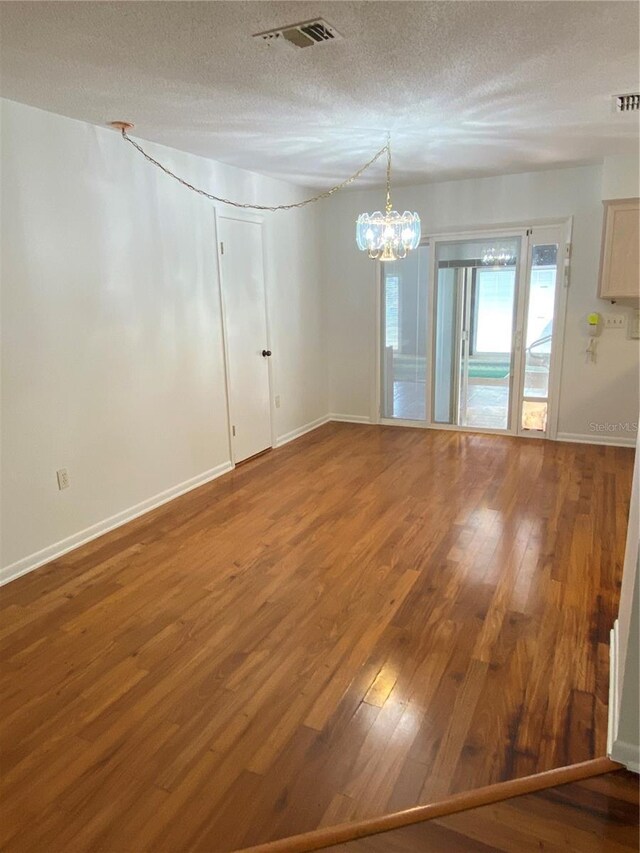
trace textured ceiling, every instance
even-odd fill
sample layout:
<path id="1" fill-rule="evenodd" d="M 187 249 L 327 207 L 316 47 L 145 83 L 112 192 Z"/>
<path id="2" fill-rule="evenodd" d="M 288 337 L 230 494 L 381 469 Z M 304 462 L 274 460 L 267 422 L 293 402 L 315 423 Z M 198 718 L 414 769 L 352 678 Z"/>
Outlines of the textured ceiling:
<path id="1" fill-rule="evenodd" d="M 634 152 L 638 141 L 638 118 L 612 113 L 611 94 L 638 90 L 638 4 L 634 2 L 371 2 L 219 2 L 1 2 L 1 91 L 5 97 L 96 124 L 122 118 L 136 123 L 135 136 L 311 186 L 325 186 L 348 175 L 382 145 L 387 127 L 393 133 L 396 179 L 403 183 L 501 173 L 599 161 L 605 155 Z M 250 38 L 252 33 L 321 16 L 340 31 L 345 40 L 304 49 L 273 50 Z M 364 180 L 380 183 L 381 165 Z"/>

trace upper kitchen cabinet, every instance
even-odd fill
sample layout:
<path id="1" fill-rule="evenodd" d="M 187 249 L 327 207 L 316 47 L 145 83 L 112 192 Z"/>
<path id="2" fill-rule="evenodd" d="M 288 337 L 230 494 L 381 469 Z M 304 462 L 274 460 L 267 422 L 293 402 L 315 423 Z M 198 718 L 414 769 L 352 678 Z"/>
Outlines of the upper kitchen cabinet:
<path id="1" fill-rule="evenodd" d="M 616 300 L 640 300 L 640 259 L 639 254 L 640 232 L 640 199 L 624 199 L 604 201 L 604 223 L 598 296 L 603 299 Z"/>

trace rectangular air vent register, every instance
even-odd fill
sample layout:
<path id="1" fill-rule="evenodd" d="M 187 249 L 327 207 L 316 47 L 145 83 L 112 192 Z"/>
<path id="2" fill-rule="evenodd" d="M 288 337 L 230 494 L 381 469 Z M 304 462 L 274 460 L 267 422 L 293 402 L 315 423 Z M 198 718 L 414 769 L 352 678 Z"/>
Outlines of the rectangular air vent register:
<path id="1" fill-rule="evenodd" d="M 640 110 L 640 94 L 636 93 L 632 93 L 630 94 L 623 94 L 614 96 L 615 112 L 631 112 Z"/>
<path id="2" fill-rule="evenodd" d="M 335 29 L 322 19 L 312 20 L 267 31 L 256 34 L 252 37 L 269 47 L 282 47 L 305 48 L 340 40 L 343 38 Z"/>

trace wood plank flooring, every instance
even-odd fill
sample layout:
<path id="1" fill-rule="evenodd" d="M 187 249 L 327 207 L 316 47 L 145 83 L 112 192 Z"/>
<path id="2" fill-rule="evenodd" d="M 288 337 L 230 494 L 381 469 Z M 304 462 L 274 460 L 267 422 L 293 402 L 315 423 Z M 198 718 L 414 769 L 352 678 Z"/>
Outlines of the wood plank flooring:
<path id="1" fill-rule="evenodd" d="M 0 593 L 1 713 L 0 849 L 13 853 L 226 851 L 328 825 L 398 810 L 456 792 L 605 754 L 609 631 L 616 615 L 634 451 L 445 431 L 328 424 L 4 587 Z"/>
<path id="2" fill-rule="evenodd" d="M 466 811 L 455 815 L 324 848 L 325 853 L 523 853 L 542 850 L 548 853 L 637 853 L 640 849 L 638 831 L 638 777 L 626 771 L 619 771 L 583 781 L 569 784 Z"/>

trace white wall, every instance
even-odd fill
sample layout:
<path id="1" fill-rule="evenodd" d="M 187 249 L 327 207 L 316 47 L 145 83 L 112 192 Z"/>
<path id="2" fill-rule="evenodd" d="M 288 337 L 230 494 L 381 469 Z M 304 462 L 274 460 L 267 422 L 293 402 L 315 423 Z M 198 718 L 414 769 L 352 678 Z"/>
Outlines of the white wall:
<path id="1" fill-rule="evenodd" d="M 394 207 L 415 210 L 421 215 L 424 234 L 511 224 L 531 224 L 537 220 L 574 218 L 571 282 L 568 298 L 558 431 L 567 437 L 634 443 L 635 433 L 620 429 L 595 433 L 590 424 L 636 423 L 638 419 L 638 342 L 628 340 L 624 331 L 605 331 L 599 340 L 597 364 L 586 364 L 584 352 L 588 342 L 586 316 L 593 311 L 630 314 L 631 308 L 604 302 L 596 297 L 602 226 L 602 166 L 585 167 L 395 188 Z M 355 219 L 360 212 L 380 209 L 384 202 L 382 190 L 345 193 L 333 199 L 324 218 L 326 257 L 330 373 L 329 378 L 329 403 L 331 412 L 375 420 L 375 305 L 377 266 L 354 248 Z"/>
<path id="2" fill-rule="evenodd" d="M 640 627 L 640 587 L 638 581 L 640 522 L 640 439 L 636 446 L 632 491 L 630 504 L 618 619 L 612 634 L 610 723 L 609 753 L 613 759 L 625 764 L 636 772 L 640 772 L 640 723 L 638 710 L 640 702 L 640 651 L 639 647 Z"/>
<path id="3" fill-rule="evenodd" d="M 627 156 L 618 155 L 604 158 L 602 173 L 602 199 L 611 199 L 634 198 L 640 197 L 640 161 L 637 155 Z"/>
<path id="4" fill-rule="evenodd" d="M 213 206 L 147 164 L 117 133 L 3 100 L 2 105 L 2 558 L 5 577 L 17 574 L 132 512 L 228 468 L 230 457 L 226 411 Z M 275 410 L 277 436 L 282 437 L 327 414 L 324 308 L 320 270 L 319 211 L 309 209 L 265 215 L 266 276 L 272 331 L 274 394 L 280 394 L 282 408 Z M 297 201 L 308 193 L 282 182 L 149 144 L 147 149 L 195 183 L 239 200 L 273 203 Z M 68 467 L 72 487 L 58 492 L 55 471 Z"/>
<path id="5" fill-rule="evenodd" d="M 636 773 L 640 773 L 640 721 L 639 717 L 640 695 L 640 656 L 638 652 L 638 639 L 640 635 L 640 589 L 638 579 L 638 557 L 634 567 L 628 567 L 631 573 L 628 645 L 624 666 L 619 669 L 619 676 L 621 680 L 617 723 L 610 755 L 614 759 L 625 765 Z"/>
<path id="6" fill-rule="evenodd" d="M 635 656 L 637 665 L 638 653 L 638 638 L 632 636 L 630 627 L 632 606 L 639 553 L 640 535 L 640 435 L 636 447 L 632 488 L 629 509 L 622 582 L 620 594 L 620 602 L 618 618 L 619 622 L 619 630 L 620 652 L 619 663 L 622 670 L 626 668 L 627 652 L 631 646 L 635 646 Z"/>

